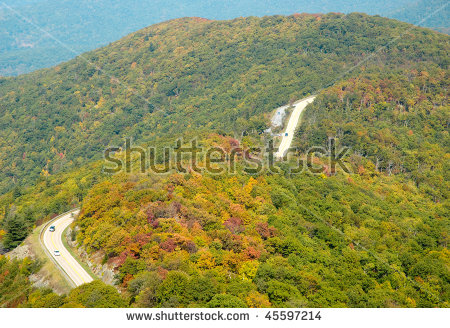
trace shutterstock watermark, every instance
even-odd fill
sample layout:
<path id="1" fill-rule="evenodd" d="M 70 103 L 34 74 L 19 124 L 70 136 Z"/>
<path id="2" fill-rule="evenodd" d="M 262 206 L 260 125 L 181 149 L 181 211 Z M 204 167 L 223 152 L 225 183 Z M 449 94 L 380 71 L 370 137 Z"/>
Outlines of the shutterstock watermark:
<path id="1" fill-rule="evenodd" d="M 193 172 L 214 174 L 235 173 L 239 170 L 247 174 L 256 175 L 264 172 L 281 173 L 280 163 L 288 164 L 287 170 L 292 174 L 298 174 L 304 172 L 333 175 L 339 170 L 347 173 L 351 173 L 350 166 L 344 161 L 350 149 L 346 147 L 336 147 L 335 139 L 330 138 L 327 147 L 313 147 L 300 154 L 297 148 L 291 148 L 280 157 L 272 140 L 264 147 L 244 147 L 238 146 L 228 149 L 217 146 L 200 146 L 197 139 L 193 139 L 186 142 L 179 138 L 173 146 L 158 147 L 144 147 L 133 145 L 132 140 L 127 138 L 123 147 L 110 147 L 104 150 L 104 163 L 103 172 L 110 175 L 124 172 L 165 174 L 174 172 L 183 173 Z M 282 169 L 286 172 L 286 164 Z"/>

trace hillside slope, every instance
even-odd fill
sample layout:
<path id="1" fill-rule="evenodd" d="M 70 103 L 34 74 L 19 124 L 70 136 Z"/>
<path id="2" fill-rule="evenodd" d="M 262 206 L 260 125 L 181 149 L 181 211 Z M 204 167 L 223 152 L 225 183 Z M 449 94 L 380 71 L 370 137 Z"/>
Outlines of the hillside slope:
<path id="1" fill-rule="evenodd" d="M 421 13 L 429 13 L 428 9 L 435 10 L 441 1 L 435 1 L 415 6 L 416 2 L 411 0 L 392 1 L 384 0 L 375 2 L 370 0 L 359 1 L 345 0 L 334 1 L 320 0 L 314 2 L 303 0 L 268 0 L 261 2 L 250 0 L 229 0 L 225 2 L 214 0 L 207 1 L 193 0 L 189 1 L 175 0 L 129 0 L 125 2 L 118 0 L 50 0 L 28 1 L 4 0 L 0 6 L 0 76 L 15 75 L 29 72 L 40 68 L 53 66 L 63 61 L 71 59 L 76 55 L 105 45 L 141 28 L 170 19 L 187 16 L 198 16 L 213 19 L 230 19 L 243 16 L 259 16 L 279 14 L 287 15 L 297 12 L 319 13 L 336 12 L 361 12 L 395 18 L 395 14 L 400 15 L 399 19 L 416 25 L 424 17 Z M 439 12 L 422 24 L 427 26 L 449 27 L 435 22 L 446 22 L 445 12 Z M 412 2 L 411 8 L 406 6 Z"/>
<path id="2" fill-rule="evenodd" d="M 330 84 L 344 72 L 381 46 L 389 45 L 364 65 L 381 71 L 396 67 L 408 67 L 420 70 L 422 66 L 442 67 L 447 64 L 448 36 L 417 28 L 410 30 L 410 25 L 383 18 L 357 14 L 329 14 L 325 15 L 303 15 L 237 19 L 230 21 L 209 21 L 202 19 L 181 19 L 155 25 L 130 35 L 106 47 L 86 54 L 59 66 L 15 78 L 0 78 L 0 193 L 9 190 L 15 185 L 28 185 L 40 177 L 77 167 L 88 161 L 101 158 L 102 150 L 108 145 L 121 145 L 125 136 L 133 137 L 137 142 L 149 142 L 160 145 L 184 133 L 198 135 L 203 132 L 218 131 L 239 135 L 250 129 L 261 131 L 265 128 L 263 114 L 292 99 L 297 99 Z M 403 36 L 394 43 L 387 43 L 399 35 Z M 349 74 L 358 74 L 359 67 Z"/>
<path id="3" fill-rule="evenodd" d="M 107 265 L 115 270 L 117 291 L 98 282 L 79 287 L 65 297 L 31 286 L 27 275 L 37 270 L 37 264 L 0 259 L 0 270 L 7 277 L 0 282 L 5 297 L 1 301 L 12 306 L 287 307 L 447 307 L 450 300 L 448 210 L 449 153 L 448 116 L 448 36 L 387 19 L 357 14 L 332 14 L 238 19 L 219 23 L 196 18 L 176 20 L 152 26 L 60 66 L 16 78 L 0 80 L 0 178 L 2 191 L 13 189 L 0 197 L 0 242 L 9 249 L 19 244 L 33 226 L 69 207 L 80 205 L 82 210 L 73 236 L 95 265 Z M 178 136 L 195 137 L 205 146 L 218 146 L 229 151 L 239 145 L 261 145 L 271 137 L 263 134 L 270 110 L 313 92 L 318 94 L 314 104 L 306 109 L 295 139 L 300 151 L 290 164 L 298 161 L 310 147 L 325 146 L 333 137 L 338 146 L 350 147 L 350 154 L 343 160 L 352 170 L 332 169 L 326 155 L 314 154 L 312 164 L 321 169 L 316 173 L 293 173 L 287 163 L 276 163 L 277 172 L 262 171 L 251 176 L 239 170 L 235 174 L 177 173 L 166 175 L 126 173 L 110 176 L 101 175 L 103 149 L 108 145 L 122 145 L 125 136 L 132 136 L 138 144 L 159 146 L 172 143 Z"/>

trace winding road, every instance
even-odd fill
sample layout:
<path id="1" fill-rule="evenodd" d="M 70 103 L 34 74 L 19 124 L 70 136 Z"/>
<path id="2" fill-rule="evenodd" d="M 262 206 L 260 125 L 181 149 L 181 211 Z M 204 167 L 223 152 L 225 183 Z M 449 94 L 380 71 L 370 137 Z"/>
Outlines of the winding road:
<path id="1" fill-rule="evenodd" d="M 287 153 L 291 145 L 294 135 L 294 133 L 299 121 L 301 113 L 303 112 L 307 105 L 313 102 L 316 97 L 315 95 L 308 97 L 303 99 L 293 104 L 294 109 L 290 117 L 285 131 L 282 135 L 282 140 L 279 146 L 278 150 L 275 154 L 275 158 L 280 159 L 284 157 Z"/>
<path id="2" fill-rule="evenodd" d="M 44 226 L 45 230 L 42 235 L 43 246 L 45 247 L 47 256 L 51 257 L 51 259 L 65 275 L 66 279 L 69 278 L 72 285 L 78 286 L 93 281 L 93 279 L 75 259 L 65 247 L 62 241 L 64 230 L 74 221 L 74 217 L 79 213 L 79 210 L 75 210 L 70 212 L 63 214 Z M 55 227 L 55 231 L 51 232 L 49 229 L 50 225 Z M 59 251 L 60 255 L 56 256 L 54 253 L 55 250 Z"/>
<path id="3" fill-rule="evenodd" d="M 43 245 L 48 256 L 62 272 L 71 285 L 78 286 L 93 281 L 93 279 L 80 264 L 70 253 L 65 247 L 62 241 L 64 230 L 74 221 L 74 217 L 79 213 L 78 209 L 61 215 L 45 225 L 41 234 Z M 294 109 L 290 117 L 285 131 L 282 136 L 282 140 L 276 153 L 275 157 L 279 159 L 286 155 L 291 145 L 294 135 L 295 130 L 298 124 L 301 114 L 308 104 L 312 103 L 316 96 L 310 96 L 299 101 L 293 104 Z M 55 231 L 50 231 L 49 226 L 55 226 Z M 55 255 L 55 251 L 59 251 L 59 255 Z"/>

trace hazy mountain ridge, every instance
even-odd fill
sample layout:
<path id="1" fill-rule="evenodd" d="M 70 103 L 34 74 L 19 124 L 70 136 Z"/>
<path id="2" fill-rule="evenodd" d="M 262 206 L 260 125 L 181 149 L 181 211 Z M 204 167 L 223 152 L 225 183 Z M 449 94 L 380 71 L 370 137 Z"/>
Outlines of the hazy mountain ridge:
<path id="1" fill-rule="evenodd" d="M 181 1 L 177 0 L 163 1 L 153 1 L 84 0 L 80 1 L 66 0 L 44 0 L 40 1 L 5 1 L 16 13 L 6 8 L 0 7 L 0 41 L 0 75 L 15 75 L 55 65 L 62 61 L 68 60 L 79 54 L 106 44 L 148 25 L 183 16 L 198 16 L 214 19 L 229 19 L 240 16 L 260 16 L 278 14 L 288 15 L 297 12 L 319 13 L 336 12 L 362 12 L 390 17 L 416 24 L 430 12 L 427 8 L 438 8 L 444 1 L 440 0 L 413 2 L 405 0 L 399 1 L 360 1 L 356 2 L 347 0 L 333 1 L 267 1 L 261 2 L 252 0 L 219 2 L 215 1 Z M 439 28 L 448 28 L 448 8 L 425 21 L 420 25 Z M 55 41 L 53 37 L 62 42 Z"/>

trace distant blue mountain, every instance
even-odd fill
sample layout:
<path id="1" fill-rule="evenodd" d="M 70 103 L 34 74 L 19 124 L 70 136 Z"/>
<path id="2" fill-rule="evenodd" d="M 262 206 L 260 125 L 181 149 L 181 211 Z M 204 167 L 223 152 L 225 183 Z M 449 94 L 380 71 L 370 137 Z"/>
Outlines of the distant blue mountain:
<path id="1" fill-rule="evenodd" d="M 348 0 L 321 0 L 317 1 L 295 0 L 276 1 L 272 0 L 182 0 L 25 0 L 0 0 L 0 75 L 15 75 L 54 65 L 74 57 L 78 54 L 107 44 L 143 27 L 170 19 L 187 16 L 197 16 L 212 19 L 229 19 L 241 16 L 259 16 L 279 14 L 286 15 L 303 12 L 314 13 L 339 12 L 362 12 L 396 18 L 415 24 L 419 23 L 422 19 L 447 2 L 442 0 L 413 1 L 409 0 L 364 0 L 360 1 Z M 445 32 L 448 28 L 448 6 L 419 25 L 435 28 Z"/>

